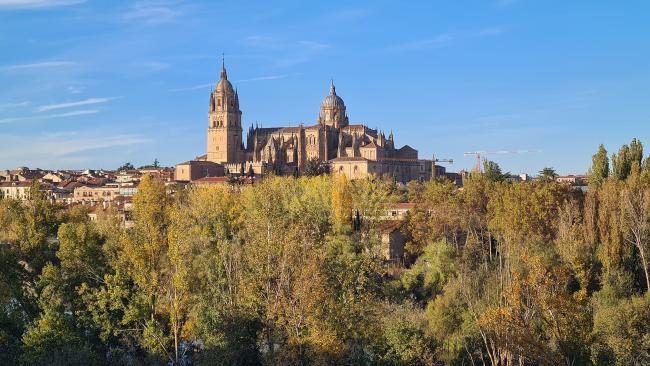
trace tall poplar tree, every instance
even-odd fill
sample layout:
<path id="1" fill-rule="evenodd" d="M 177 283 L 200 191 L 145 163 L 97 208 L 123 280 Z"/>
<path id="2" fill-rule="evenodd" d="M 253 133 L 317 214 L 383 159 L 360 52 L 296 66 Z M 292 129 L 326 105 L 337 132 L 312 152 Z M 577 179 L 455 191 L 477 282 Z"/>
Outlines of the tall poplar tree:
<path id="1" fill-rule="evenodd" d="M 609 175 L 609 160 L 607 155 L 607 151 L 602 143 L 600 144 L 596 153 L 592 157 L 592 165 L 588 173 L 588 177 L 589 183 L 596 185 L 600 185 Z"/>

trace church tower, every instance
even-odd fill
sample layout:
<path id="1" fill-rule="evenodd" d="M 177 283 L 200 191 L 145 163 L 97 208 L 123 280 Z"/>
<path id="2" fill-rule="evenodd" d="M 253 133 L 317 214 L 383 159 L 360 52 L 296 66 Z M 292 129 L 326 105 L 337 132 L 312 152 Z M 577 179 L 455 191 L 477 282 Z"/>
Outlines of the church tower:
<path id="1" fill-rule="evenodd" d="M 234 90 L 232 84 L 228 80 L 223 58 L 222 61 L 220 79 L 210 96 L 209 105 L 207 156 L 207 160 L 218 163 L 237 163 L 244 160 L 244 153 L 242 147 L 242 139 L 241 112 L 239 106 L 238 93 Z"/>

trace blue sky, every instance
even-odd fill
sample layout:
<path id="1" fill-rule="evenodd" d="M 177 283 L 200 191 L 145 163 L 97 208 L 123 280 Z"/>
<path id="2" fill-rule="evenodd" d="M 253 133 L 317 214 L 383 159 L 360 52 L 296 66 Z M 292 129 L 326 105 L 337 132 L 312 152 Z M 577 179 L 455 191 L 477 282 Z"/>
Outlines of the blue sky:
<path id="1" fill-rule="evenodd" d="M 534 173 L 548 165 L 563 173 L 585 173 L 598 144 L 603 142 L 610 153 L 636 136 L 650 147 L 650 1 L 543 1 L 519 0 L 449 1 L 226 1 L 152 0 L 131 1 L 59 0 L 0 0 L 0 169 L 24 166 L 47 168 L 115 168 L 128 160 L 139 166 L 157 159 L 169 166 L 205 152 L 209 85 L 217 81 L 221 53 L 225 53 L 229 77 L 239 90 L 245 128 L 256 121 L 266 126 L 314 123 L 321 99 L 328 93 L 329 78 L 334 78 L 338 94 L 345 100 L 351 122 L 394 131 L 397 145 L 407 144 L 419 150 L 421 157 L 455 158 L 451 171 L 470 168 L 475 161 L 463 151 L 530 150 L 522 153 L 489 155 L 507 171 Z"/>

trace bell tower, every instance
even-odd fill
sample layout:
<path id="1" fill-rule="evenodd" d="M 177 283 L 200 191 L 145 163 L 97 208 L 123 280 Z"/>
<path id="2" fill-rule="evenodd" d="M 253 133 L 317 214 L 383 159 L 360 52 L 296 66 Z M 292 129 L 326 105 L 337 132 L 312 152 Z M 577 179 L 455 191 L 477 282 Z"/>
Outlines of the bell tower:
<path id="1" fill-rule="evenodd" d="M 238 93 L 234 90 L 232 84 L 228 80 L 223 57 L 222 59 L 220 79 L 210 96 L 209 107 L 207 153 L 207 160 L 218 163 L 238 163 L 244 160 L 244 152 L 242 148 L 242 136 L 241 117 L 242 113 L 239 107 Z"/>

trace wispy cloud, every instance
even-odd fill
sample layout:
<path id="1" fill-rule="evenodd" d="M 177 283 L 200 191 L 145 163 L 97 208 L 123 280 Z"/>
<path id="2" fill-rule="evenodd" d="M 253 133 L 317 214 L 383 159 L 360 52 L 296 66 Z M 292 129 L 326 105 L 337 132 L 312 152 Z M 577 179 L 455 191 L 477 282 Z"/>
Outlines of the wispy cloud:
<path id="1" fill-rule="evenodd" d="M 427 39 L 421 39 L 407 42 L 389 48 L 395 50 L 408 50 L 429 49 L 446 47 L 454 43 L 474 37 L 490 37 L 503 35 L 508 30 L 503 27 L 489 27 L 473 31 L 455 32 L 450 32 L 442 33 Z"/>
<path id="2" fill-rule="evenodd" d="M 72 102 L 53 104 L 41 106 L 36 109 L 37 112 L 42 112 L 59 109 L 89 105 L 105 103 L 113 99 L 114 98 L 91 98 L 83 100 Z"/>
<path id="3" fill-rule="evenodd" d="M 213 84 L 208 83 L 206 84 L 201 84 L 188 87 L 185 87 L 170 89 L 169 92 L 174 92 L 191 91 L 195 90 L 206 89 L 206 90 Z"/>
<path id="4" fill-rule="evenodd" d="M 29 106 L 31 102 L 27 101 L 20 101 L 22 102 L 8 103 L 0 104 L 0 111 L 5 110 L 23 107 Z"/>
<path id="5" fill-rule="evenodd" d="M 134 63 L 132 66 L 138 69 L 143 70 L 147 72 L 158 72 L 169 68 L 171 64 L 155 61 L 150 61 L 148 62 L 144 62 Z"/>
<path id="6" fill-rule="evenodd" d="M 6 71 L 17 70 L 24 70 L 46 68 L 50 68 L 70 66 L 76 65 L 77 63 L 69 61 L 46 61 L 42 62 L 22 64 L 16 64 L 12 65 L 0 66 L 0 70 Z"/>
<path id="7" fill-rule="evenodd" d="M 252 35 L 244 38 L 243 43 L 248 46 L 264 50 L 268 54 L 275 54 L 280 56 L 274 59 L 273 66 L 278 67 L 288 67 L 307 62 L 333 47 L 331 44 L 310 40 L 289 40 L 283 37 L 276 37 L 264 35 Z"/>
<path id="8" fill-rule="evenodd" d="M 156 25 L 174 22 L 179 18 L 184 15 L 186 7 L 179 1 L 149 0 L 151 1 L 137 1 L 123 14 L 122 19 L 129 22 L 137 22 L 138 24 L 151 25 Z"/>
<path id="9" fill-rule="evenodd" d="M 488 27 L 480 30 L 474 33 L 475 36 L 482 37 L 498 36 L 503 34 L 506 33 L 507 29 L 503 27 Z"/>
<path id="10" fill-rule="evenodd" d="M 436 48 L 443 47 L 449 45 L 453 41 L 455 37 L 452 33 L 442 33 L 431 38 L 412 41 L 399 45 L 394 48 L 403 49 L 419 49 Z"/>
<path id="11" fill-rule="evenodd" d="M 49 118 L 60 118 L 77 116 L 93 114 L 99 113 L 99 110 L 95 109 L 91 110 L 79 110 L 58 114 L 54 114 L 47 117 Z"/>
<path id="12" fill-rule="evenodd" d="M 50 8 L 55 7 L 68 6 L 80 4 L 86 2 L 86 0 L 0 0 L 0 10 L 7 9 L 19 9 Z"/>
<path id="13" fill-rule="evenodd" d="M 62 113 L 46 115 L 38 115 L 19 117 L 15 117 L 0 119 L 0 124 L 5 124 L 14 123 L 22 121 L 33 121 L 54 119 L 61 118 L 73 117 L 78 116 L 95 114 L 101 111 L 97 109 L 92 109 L 90 110 L 79 110 Z"/>
<path id="14" fill-rule="evenodd" d="M 233 80 L 233 83 L 242 83 L 260 81 L 273 80 L 282 79 L 287 77 L 290 75 L 286 75 L 270 75 L 243 79 Z M 168 92 L 179 92 L 199 90 L 206 90 L 211 87 L 214 83 L 208 83 L 204 84 L 200 84 L 192 86 L 169 89 Z"/>
<path id="15" fill-rule="evenodd" d="M 24 148 L 25 135 L 0 134 L 0 138 L 3 142 L 3 153 L 0 157 L 0 165 L 8 167 L 18 165 L 24 165 L 36 167 L 41 166 L 51 168 L 70 168 L 74 166 L 84 166 L 89 163 L 96 164 L 102 150 L 118 148 L 124 149 L 133 146 L 151 143 L 151 139 L 135 134 L 117 134 L 88 132 L 84 133 L 72 132 L 57 132 L 53 133 L 30 135 L 29 138 L 32 143 L 29 149 Z"/>
<path id="16" fill-rule="evenodd" d="M 78 94 L 82 93 L 85 89 L 85 87 L 83 86 L 75 85 L 71 85 L 67 87 L 67 91 L 72 94 Z"/>
<path id="17" fill-rule="evenodd" d="M 0 119 L 0 124 L 5 124 L 17 122 L 25 120 L 29 120 L 34 118 L 26 117 L 9 117 L 11 118 L 6 118 Z"/>
<path id="18" fill-rule="evenodd" d="M 288 76 L 289 75 L 267 75 L 269 76 L 264 76 L 252 78 L 235 80 L 234 82 L 238 83 L 249 82 L 259 81 L 270 80 L 275 80 L 284 78 Z"/>

